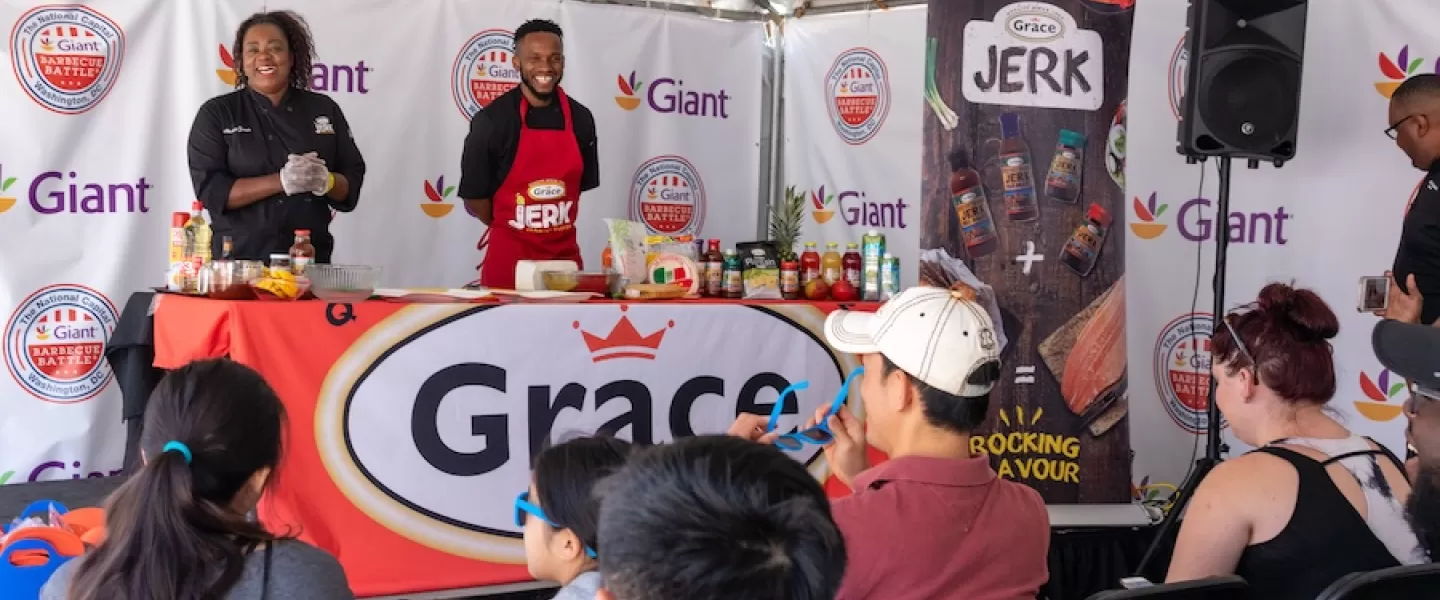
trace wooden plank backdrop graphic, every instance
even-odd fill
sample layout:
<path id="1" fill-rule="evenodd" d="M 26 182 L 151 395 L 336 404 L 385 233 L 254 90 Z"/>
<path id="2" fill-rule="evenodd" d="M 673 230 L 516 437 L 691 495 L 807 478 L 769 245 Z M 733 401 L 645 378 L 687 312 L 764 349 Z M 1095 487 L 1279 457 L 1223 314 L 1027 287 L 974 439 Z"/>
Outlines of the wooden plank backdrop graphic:
<path id="1" fill-rule="evenodd" d="M 1128 502 L 1131 498 L 1131 452 L 1124 369 L 1124 235 L 1130 206 L 1119 183 L 1110 176 L 1105 157 L 1111 126 L 1126 97 L 1133 3 L 1126 0 L 1057 0 L 1049 3 L 994 0 L 930 0 L 927 33 L 936 50 L 934 74 L 937 94 L 958 114 L 958 127 L 947 131 L 931 106 L 925 106 L 921 248 L 944 248 L 951 256 L 964 258 L 976 277 L 994 287 L 1009 340 L 1002 379 L 993 394 L 989 420 L 971 443 L 988 451 L 1000 475 L 1035 486 L 1050 504 Z M 1000 245 L 993 253 L 971 258 L 966 254 L 949 186 L 951 172 L 948 155 L 958 147 L 981 174 Z M 1007 217 L 996 153 L 1001 113 L 1018 113 L 1023 137 L 1030 150 L 1038 219 L 1014 222 Z M 1062 128 L 1086 135 L 1080 199 L 1072 205 L 1045 197 L 1044 185 Z M 1109 213 L 1112 222 L 1093 270 L 1082 277 L 1060 261 L 1061 252 L 1093 202 Z M 1062 396 L 1063 373 L 1073 345 L 1092 356 L 1086 360 L 1071 360 L 1072 376 L 1095 390 L 1074 393 L 1077 415 Z M 1044 258 L 1032 263 L 1028 275 L 1018 257 L 1032 252 Z M 1057 16 L 1063 11 L 1073 19 L 1073 29 Z M 1102 358 L 1117 349 L 1120 363 Z M 992 70 L 1000 62 L 1000 80 Z"/>

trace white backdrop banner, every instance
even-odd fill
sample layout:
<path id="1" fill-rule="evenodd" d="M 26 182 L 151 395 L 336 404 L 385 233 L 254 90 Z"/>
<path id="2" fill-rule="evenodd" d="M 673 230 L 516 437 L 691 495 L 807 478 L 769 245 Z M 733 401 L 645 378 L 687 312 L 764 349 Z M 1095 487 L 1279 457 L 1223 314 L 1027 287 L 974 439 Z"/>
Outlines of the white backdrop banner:
<path id="1" fill-rule="evenodd" d="M 583 196 L 579 241 L 587 263 L 598 268 L 605 238 L 600 218 L 650 215 L 654 230 L 722 239 L 728 245 L 753 238 L 758 213 L 763 27 L 758 23 L 721 21 L 661 11 L 550 0 L 447 0 L 415 6 L 394 0 L 297 0 L 281 5 L 254 0 L 92 0 L 81 6 L 0 0 L 0 31 L 8 31 L 4 57 L 13 73 L 0 83 L 0 239 L 0 319 L 5 319 L 3 356 L 8 372 L 0 377 L 0 483 L 105 475 L 119 470 L 124 439 L 119 393 L 102 355 L 128 294 L 164 282 L 170 212 L 188 209 L 194 197 L 186 166 L 185 141 L 200 104 L 233 89 L 231 46 L 237 24 L 263 7 L 294 10 L 307 18 L 317 44 L 312 86 L 341 105 L 369 168 L 357 211 L 335 217 L 336 263 L 380 265 L 386 287 L 458 285 L 474 278 L 483 226 L 465 212 L 455 192 L 469 115 L 517 81 L 509 67 L 510 33 L 528 18 L 553 18 L 566 30 L 567 92 L 594 112 L 600 141 L 601 186 Z"/>
<path id="2" fill-rule="evenodd" d="M 1196 432 L 1203 431 L 1209 369 L 1208 339 L 1213 323 L 1211 285 L 1215 229 L 1228 221 L 1231 230 L 1225 302 L 1227 309 L 1253 300 L 1266 282 L 1280 281 L 1315 290 L 1340 317 L 1341 333 L 1334 341 L 1338 392 L 1329 405 L 1349 428 L 1404 453 L 1403 381 L 1383 370 L 1371 351 L 1370 332 L 1377 318 L 1356 312 L 1358 278 L 1384 274 L 1393 259 L 1404 211 L 1422 175 L 1382 132 L 1387 126 L 1387 97 L 1405 77 L 1439 68 L 1440 37 L 1429 24 L 1440 21 L 1440 5 L 1424 0 L 1310 1 L 1297 158 L 1278 170 L 1269 165 L 1253 171 L 1237 166 L 1233 177 L 1230 216 L 1216 216 L 1217 178 L 1215 163 L 1191 166 L 1175 152 L 1178 106 L 1188 59 L 1181 44 L 1185 34 L 1186 2 L 1145 0 L 1137 6 L 1130 65 L 1127 190 L 1132 202 L 1127 221 L 1128 335 L 1135 475 L 1178 484 L 1204 443 Z M 1249 449 L 1225 431 L 1232 456 Z"/>
<path id="3" fill-rule="evenodd" d="M 838 242 L 843 253 L 845 243 L 858 243 L 866 231 L 873 228 L 886 235 L 887 250 L 900 259 L 903 285 L 914 285 L 919 249 L 922 131 L 926 9 L 922 5 L 885 10 L 810 16 L 789 21 L 785 29 L 784 120 L 784 183 L 805 192 L 809 201 L 802 239 L 816 242 L 822 253 L 826 242 Z"/>

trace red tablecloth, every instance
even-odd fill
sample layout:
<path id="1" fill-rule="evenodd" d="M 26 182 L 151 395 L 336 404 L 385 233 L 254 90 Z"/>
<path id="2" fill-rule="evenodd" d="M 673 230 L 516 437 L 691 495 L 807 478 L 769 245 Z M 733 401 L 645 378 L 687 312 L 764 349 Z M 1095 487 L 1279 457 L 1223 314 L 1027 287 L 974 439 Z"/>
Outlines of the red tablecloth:
<path id="1" fill-rule="evenodd" d="M 630 439 L 659 442 L 683 435 L 721 432 L 738 411 L 769 412 L 781 387 L 802 378 L 812 382 L 782 426 L 794 427 L 817 407 L 831 401 L 856 358 L 835 353 L 823 343 L 822 322 L 838 303 L 681 301 L 660 303 L 510 304 L 408 304 L 374 301 L 342 306 L 318 302 L 230 302 L 165 295 L 160 300 L 154 319 L 155 366 L 171 369 L 197 359 L 227 356 L 256 369 L 274 386 L 288 409 L 289 427 L 286 454 L 260 513 L 274 531 L 290 530 L 341 559 L 355 593 L 368 597 L 528 581 L 518 529 L 513 522 L 513 498 L 528 485 L 530 457 L 545 443 L 570 431 L 615 431 Z M 817 448 L 798 454 L 820 478 L 829 477 Z M 849 493 L 839 482 L 826 481 L 833 495 Z"/>

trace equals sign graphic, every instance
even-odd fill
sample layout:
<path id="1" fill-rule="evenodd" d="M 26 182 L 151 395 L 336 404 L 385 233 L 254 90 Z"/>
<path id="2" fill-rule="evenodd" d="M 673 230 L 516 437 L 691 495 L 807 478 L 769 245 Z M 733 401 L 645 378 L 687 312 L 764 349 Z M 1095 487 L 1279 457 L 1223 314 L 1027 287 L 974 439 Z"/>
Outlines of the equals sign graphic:
<path id="1" fill-rule="evenodd" d="M 1035 374 L 1035 366 L 1031 365 L 1024 365 L 1016 367 L 1016 377 L 1014 381 L 1017 384 L 1033 384 L 1035 381 L 1034 372 Z"/>

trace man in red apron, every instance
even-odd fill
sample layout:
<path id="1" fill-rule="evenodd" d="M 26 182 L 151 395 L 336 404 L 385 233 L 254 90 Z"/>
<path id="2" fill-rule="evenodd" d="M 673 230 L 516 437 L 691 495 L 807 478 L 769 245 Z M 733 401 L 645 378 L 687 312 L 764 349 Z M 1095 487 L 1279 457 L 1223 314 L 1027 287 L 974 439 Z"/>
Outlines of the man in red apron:
<path id="1" fill-rule="evenodd" d="M 483 86 L 469 86 L 473 96 L 460 104 L 475 107 L 464 149 L 459 194 L 470 213 L 489 226 L 478 246 L 484 253 L 479 282 L 487 288 L 514 289 L 516 264 L 519 260 L 581 260 L 575 231 L 580 193 L 599 186 L 597 145 L 593 113 L 566 95 L 559 85 L 565 67 L 561 29 L 551 21 L 531 20 L 516 30 L 512 64 L 519 72 L 521 84 L 490 101 Z"/>

